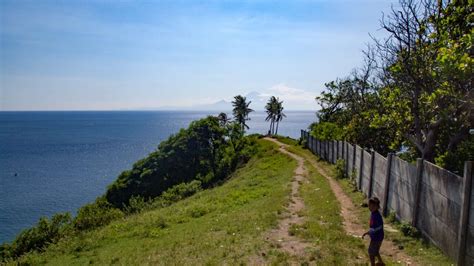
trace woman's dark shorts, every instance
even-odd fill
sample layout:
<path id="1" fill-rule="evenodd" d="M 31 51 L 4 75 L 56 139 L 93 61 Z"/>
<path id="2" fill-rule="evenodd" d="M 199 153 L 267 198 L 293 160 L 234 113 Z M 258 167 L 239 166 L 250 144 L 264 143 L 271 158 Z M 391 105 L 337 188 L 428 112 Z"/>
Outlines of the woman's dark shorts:
<path id="1" fill-rule="evenodd" d="M 368 250 L 368 254 L 372 256 L 374 256 L 379 255 L 379 251 L 382 243 L 382 241 L 371 241 Z"/>

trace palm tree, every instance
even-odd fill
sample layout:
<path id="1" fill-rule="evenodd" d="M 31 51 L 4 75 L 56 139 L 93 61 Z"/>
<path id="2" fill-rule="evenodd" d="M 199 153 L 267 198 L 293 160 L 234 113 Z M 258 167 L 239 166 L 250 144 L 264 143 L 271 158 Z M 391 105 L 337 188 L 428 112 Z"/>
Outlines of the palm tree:
<path id="1" fill-rule="evenodd" d="M 230 122 L 230 118 L 228 118 L 227 114 L 223 112 L 221 112 L 217 117 L 221 126 L 225 126 Z"/>
<path id="2" fill-rule="evenodd" d="M 285 118 L 286 116 L 283 112 L 284 109 L 282 103 L 283 105 L 283 101 L 279 102 L 277 98 L 276 110 L 275 117 L 275 119 L 277 124 L 276 127 L 275 135 L 277 135 L 278 131 L 279 122 L 283 120 L 284 116 Z"/>
<path id="3" fill-rule="evenodd" d="M 272 96 L 267 103 L 265 107 L 267 115 L 265 121 L 270 121 L 270 126 L 269 133 L 271 136 L 274 132 L 275 117 L 277 109 L 275 108 L 277 107 L 276 105 L 278 102 L 277 98 L 274 96 Z"/>
<path id="4" fill-rule="evenodd" d="M 250 118 L 248 118 L 249 113 L 254 111 L 253 110 L 249 108 L 251 102 L 250 100 L 247 104 L 246 97 L 239 95 L 234 97 L 234 101 L 232 101 L 233 109 L 233 113 L 235 120 L 241 127 L 242 131 L 246 130 L 244 129 L 249 129 L 248 124 L 247 126 L 246 121 L 250 120 Z"/>

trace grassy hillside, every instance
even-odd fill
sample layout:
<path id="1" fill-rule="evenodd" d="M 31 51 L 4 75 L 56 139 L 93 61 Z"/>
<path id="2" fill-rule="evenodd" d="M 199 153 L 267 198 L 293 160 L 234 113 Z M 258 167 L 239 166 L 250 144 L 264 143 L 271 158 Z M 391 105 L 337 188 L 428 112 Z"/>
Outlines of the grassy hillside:
<path id="1" fill-rule="evenodd" d="M 296 163 L 277 151 L 273 144 L 260 140 L 259 144 L 261 148 L 257 155 L 244 167 L 238 170 L 226 184 L 204 191 L 168 207 L 140 213 L 114 222 L 103 228 L 87 232 L 78 237 L 63 240 L 51 246 L 42 254 L 33 253 L 21 258 L 20 262 L 35 264 L 114 264 L 141 264 L 146 263 L 157 264 L 207 264 L 248 262 L 262 250 L 266 249 L 264 233 L 277 224 L 278 214 L 282 212 L 289 190 L 289 183 Z"/>
<path id="2" fill-rule="evenodd" d="M 167 207 L 148 210 L 116 220 L 106 226 L 63 239 L 51 245 L 42 253 L 32 252 L 6 264 L 39 264 L 62 265 L 92 264 L 107 265 L 113 264 L 130 265 L 154 264 L 162 265 L 285 264 L 352 265 L 366 264 L 368 260 L 363 242 L 360 237 L 347 234 L 343 228 L 340 205 L 326 179 L 308 162 L 315 159 L 308 151 L 294 145 L 295 141 L 288 139 L 281 140 L 291 146 L 286 149 L 305 158 L 305 180 L 301 182 L 299 193 L 305 204 L 304 209 L 297 214 L 305 219 L 302 224 L 291 226 L 287 233 L 295 236 L 301 241 L 308 244 L 302 255 L 291 255 L 283 251 L 279 242 L 272 238 L 271 234 L 285 216 L 289 216 L 286 206 L 290 204 L 291 182 L 297 164 L 295 160 L 280 152 L 274 143 L 262 139 L 257 141 L 258 151 L 249 162 L 234 173 L 229 180 L 220 186 L 202 191 Z M 450 264 L 437 250 L 423 246 L 430 251 L 426 253 L 410 253 L 422 264 L 433 262 L 440 265 Z M 385 256 L 386 265 L 396 265 L 397 261 Z M 361 219 L 365 218 L 367 210 L 357 208 Z M 333 167 L 321 162 L 317 163 L 331 172 Z M 410 239 L 410 244 L 419 241 Z M 410 250 L 415 249 L 405 243 Z"/>

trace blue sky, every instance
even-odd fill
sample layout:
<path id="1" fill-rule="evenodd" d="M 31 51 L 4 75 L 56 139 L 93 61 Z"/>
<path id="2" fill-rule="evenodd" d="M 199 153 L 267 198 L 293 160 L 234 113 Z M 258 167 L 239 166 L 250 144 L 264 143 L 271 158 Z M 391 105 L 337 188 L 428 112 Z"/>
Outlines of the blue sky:
<path id="1" fill-rule="evenodd" d="M 90 1 L 14 1 L 2 0 L 0 7 L 0 110 L 84 110 L 145 109 L 166 106 L 188 106 L 210 103 L 223 99 L 229 100 L 235 95 L 255 91 L 265 95 L 275 94 L 287 102 L 287 109 L 317 109 L 314 99 L 324 87 L 324 83 L 346 75 L 363 61 L 361 51 L 370 40 L 368 33 L 382 35 L 378 22 L 382 13 L 389 10 L 391 2 L 378 0 L 344 1 L 155 1 L 114 1 L 110 0 Z"/>

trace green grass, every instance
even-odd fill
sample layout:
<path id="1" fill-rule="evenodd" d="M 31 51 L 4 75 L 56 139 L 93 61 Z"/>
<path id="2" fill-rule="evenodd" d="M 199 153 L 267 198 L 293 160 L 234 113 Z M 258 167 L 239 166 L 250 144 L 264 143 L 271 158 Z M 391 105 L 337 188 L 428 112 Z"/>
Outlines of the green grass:
<path id="1" fill-rule="evenodd" d="M 322 176 L 308 162 L 304 165 L 308 172 L 308 183 L 304 182 L 301 187 L 301 194 L 307 207 L 301 214 L 307 218 L 305 222 L 302 226 L 295 228 L 295 234 L 300 236 L 316 244 L 317 246 L 313 252 L 314 259 L 317 264 L 328 265 L 352 265 L 367 262 L 364 245 L 361 239 L 346 234 L 343 228 L 340 212 L 340 205 L 332 191 L 327 180 Z"/>
<path id="2" fill-rule="evenodd" d="M 258 142 L 262 148 L 258 155 L 237 171 L 229 181 L 221 186 L 198 193 L 169 207 L 144 212 L 113 222 L 107 226 L 70 239 L 65 239 L 51 246 L 43 253 L 30 253 L 16 262 L 34 264 L 68 265 L 75 264 L 160 264 L 175 265 L 208 264 L 212 265 L 249 263 L 253 257 L 259 256 L 261 251 L 270 249 L 265 239 L 265 233 L 278 224 L 278 214 L 282 212 L 288 200 L 289 185 L 296 163 L 277 151 L 274 144 L 262 140 Z M 268 261 L 279 261 L 286 258 L 277 252 L 268 252 Z"/>
<path id="3" fill-rule="evenodd" d="M 416 260 L 418 264 L 427 265 L 454 265 L 455 263 L 441 252 L 437 247 L 420 238 L 416 238 L 405 236 L 399 230 L 396 232 L 385 232 L 386 239 L 394 242 L 397 246 L 401 246 L 405 252 Z M 363 225 L 367 223 L 368 217 L 368 211 L 366 207 L 362 207 L 362 203 L 367 202 L 366 196 L 361 192 L 356 189 L 350 179 L 339 179 L 333 178 L 338 181 L 345 193 L 349 196 L 356 207 L 354 211 L 358 219 L 359 223 Z M 308 150 L 293 145 L 289 150 L 308 159 L 316 160 L 318 164 L 322 168 L 334 178 L 336 175 L 335 165 L 322 161 Z M 395 228 L 399 228 L 398 223 L 390 223 L 387 218 L 383 221 Z M 385 256 L 385 262 L 389 265 L 396 262 L 389 262 Z"/>
<path id="4" fill-rule="evenodd" d="M 228 181 L 220 186 L 200 192 L 168 207 L 155 209 L 139 213 L 113 222 L 107 226 L 72 237 L 51 245 L 43 253 L 30 253 L 8 264 L 40 264 L 63 265 L 91 264 L 110 265 L 108 264 L 134 265 L 140 264 L 181 265 L 262 264 L 288 265 L 297 262 L 301 264 L 334 265 L 363 264 L 367 262 L 364 245 L 360 238 L 347 235 L 344 231 L 340 214 L 340 206 L 327 181 L 308 163 L 304 164 L 308 171 L 307 182 L 301 182 L 300 193 L 307 207 L 299 214 L 305 217 L 304 224 L 292 227 L 290 233 L 312 244 L 305 258 L 293 258 L 280 250 L 278 244 L 268 240 L 269 232 L 278 225 L 279 219 L 286 214 L 285 209 L 289 202 L 290 184 L 297 162 L 277 151 L 277 145 L 264 140 L 258 140 L 259 152 L 244 166 L 236 171 Z M 407 252 L 423 264 L 443 265 L 450 263 L 437 249 L 425 244 L 420 240 L 402 236 L 401 233 L 390 234 L 389 238 L 402 243 Z M 314 159 L 314 155 L 298 146 L 294 140 L 284 138 L 289 150 L 301 156 Z M 362 194 L 353 190 L 347 180 L 340 180 L 341 184 L 353 201 L 357 204 L 365 200 Z M 365 225 L 367 218 L 367 208 L 358 207 L 356 211 L 361 223 Z M 334 171 L 333 166 L 319 161 L 318 163 L 328 171 Z"/>

